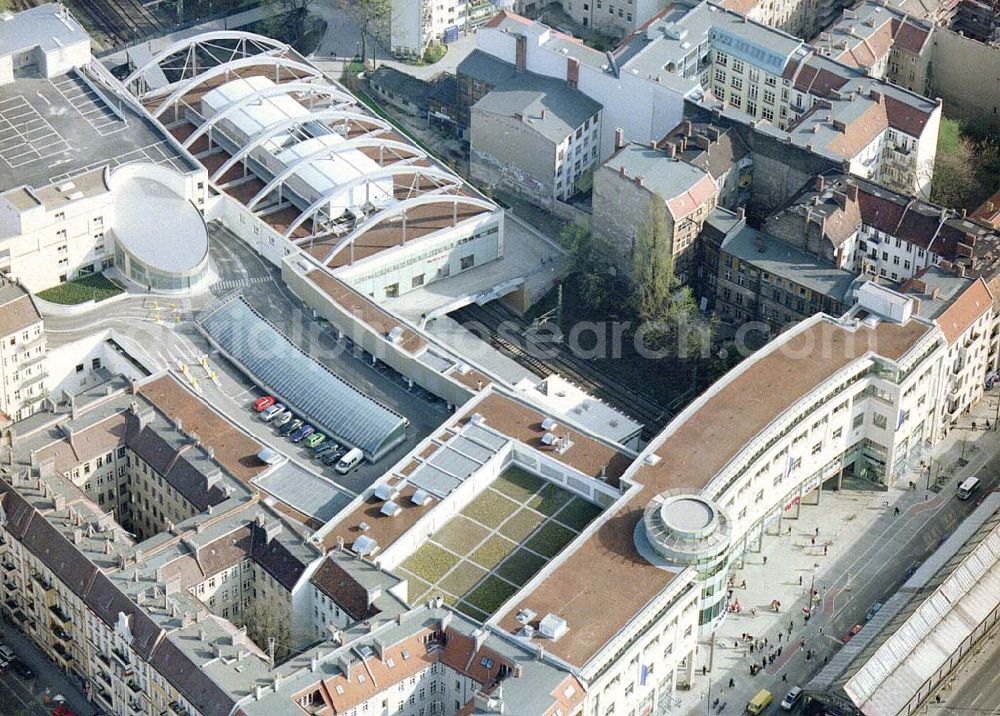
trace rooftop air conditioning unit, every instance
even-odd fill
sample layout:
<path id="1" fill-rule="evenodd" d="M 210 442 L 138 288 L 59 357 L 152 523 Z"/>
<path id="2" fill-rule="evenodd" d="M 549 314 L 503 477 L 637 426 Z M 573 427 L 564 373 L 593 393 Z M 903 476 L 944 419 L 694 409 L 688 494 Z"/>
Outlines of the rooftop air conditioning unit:
<path id="1" fill-rule="evenodd" d="M 477 412 L 472 414 L 470 418 L 470 422 L 475 425 L 480 425 L 485 422 L 485 418 L 482 414 Z"/>
<path id="2" fill-rule="evenodd" d="M 553 445 L 556 441 L 556 436 L 550 432 L 546 432 L 541 439 L 542 444 L 549 446 Z"/>
<path id="3" fill-rule="evenodd" d="M 548 613 L 539 623 L 539 633 L 549 639 L 556 641 L 564 635 L 568 630 L 568 626 L 565 620 L 552 613 Z"/>
<path id="4" fill-rule="evenodd" d="M 372 538 L 362 535 L 356 539 L 352 546 L 352 550 L 357 554 L 361 556 L 373 555 L 378 549 L 377 541 Z"/>
<path id="5" fill-rule="evenodd" d="M 380 513 L 388 517 L 392 517 L 399 513 L 402 508 L 398 504 L 390 500 L 385 502 L 380 510 Z"/>
<path id="6" fill-rule="evenodd" d="M 65 193 L 74 190 L 76 187 L 75 182 L 70 181 L 57 185 L 57 190 L 62 193 Z"/>
<path id="7" fill-rule="evenodd" d="M 397 486 L 386 483 L 381 483 L 376 489 L 374 495 L 380 500 L 386 501 L 394 499 L 398 495 L 399 491 Z"/>
<path id="8" fill-rule="evenodd" d="M 366 522 L 362 521 L 364 522 L 359 523 L 358 527 L 359 531 L 364 532 L 368 531 L 370 529 L 370 525 Z"/>
<path id="9" fill-rule="evenodd" d="M 517 620 L 520 624 L 525 625 L 529 624 L 537 615 L 533 610 L 526 608 L 522 608 L 518 613 L 516 617 Z"/>
<path id="10" fill-rule="evenodd" d="M 644 461 L 646 465 L 650 466 L 654 466 L 660 463 L 661 457 L 654 453 L 650 453 L 645 457 Z"/>
<path id="11" fill-rule="evenodd" d="M 424 506 L 430 503 L 433 498 L 431 494 L 422 489 L 418 489 L 413 494 L 410 499 L 413 504 L 420 506 Z"/>
<path id="12" fill-rule="evenodd" d="M 554 419 L 550 417 L 546 417 L 541 424 L 542 428 L 546 431 L 552 431 L 558 427 L 557 423 Z"/>
<path id="13" fill-rule="evenodd" d="M 402 340 L 403 336 L 403 328 L 399 326 L 395 326 L 387 332 L 387 338 L 390 342 L 394 344 L 398 344 Z"/>

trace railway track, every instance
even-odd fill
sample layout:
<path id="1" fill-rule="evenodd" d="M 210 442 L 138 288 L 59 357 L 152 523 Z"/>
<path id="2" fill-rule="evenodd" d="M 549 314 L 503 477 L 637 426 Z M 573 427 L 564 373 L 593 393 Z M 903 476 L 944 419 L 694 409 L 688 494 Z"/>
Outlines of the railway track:
<path id="1" fill-rule="evenodd" d="M 151 36 L 165 33 L 167 29 L 159 18 L 136 0 L 77 0 L 70 4 L 71 8 L 87 19 L 87 24 L 105 36 L 114 47 L 123 46 Z"/>
<path id="2" fill-rule="evenodd" d="M 483 306 L 471 305 L 453 313 L 452 317 L 460 323 L 475 323 L 482 327 L 485 336 L 494 347 L 528 369 L 544 377 L 557 373 L 575 383 L 595 397 L 639 421 L 643 424 L 643 440 L 649 440 L 666 425 L 673 414 L 671 410 L 631 387 L 616 377 L 596 368 L 574 354 L 562 343 L 546 345 L 546 349 L 554 348 L 554 355 L 548 355 L 543 358 L 533 354 L 525 345 L 526 341 L 514 341 L 509 330 L 499 331 L 501 325 L 517 327 L 515 333 L 523 339 L 524 332 L 529 326 L 515 315 L 496 303 Z"/>

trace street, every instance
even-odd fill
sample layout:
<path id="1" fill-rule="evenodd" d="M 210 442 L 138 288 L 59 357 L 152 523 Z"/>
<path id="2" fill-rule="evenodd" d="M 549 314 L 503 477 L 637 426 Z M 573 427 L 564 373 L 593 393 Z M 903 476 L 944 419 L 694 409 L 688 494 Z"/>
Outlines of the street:
<path id="1" fill-rule="evenodd" d="M 66 700 L 66 705 L 79 716 L 90 716 L 96 709 L 88 702 L 77 681 L 67 676 L 34 645 L 28 638 L 4 620 L 0 625 L 3 641 L 13 649 L 19 659 L 28 665 L 37 674 L 34 679 L 26 681 L 9 669 L 0 672 L 0 712 L 5 716 L 50 716 L 52 705 L 43 703 L 47 699 L 61 694 Z"/>
<path id="2" fill-rule="evenodd" d="M 1000 473 L 1000 437 L 994 431 L 970 431 L 967 426 L 955 430 L 935 451 L 935 460 L 950 477 L 940 494 L 919 489 L 893 488 L 887 492 L 853 489 L 859 486 L 846 484 L 841 492 L 823 492 L 819 507 L 804 503 L 797 519 L 782 519 L 777 534 L 766 535 L 760 552 L 748 552 L 734 582 L 733 599 L 739 601 L 743 611 L 727 615 L 712 644 L 702 644 L 697 655 L 695 681 L 690 692 L 679 692 L 682 713 L 702 714 L 718 699 L 724 714 L 742 713 L 748 700 L 762 687 L 771 691 L 778 702 L 793 685 L 804 685 L 843 645 L 842 638 L 856 625 L 865 625 L 865 614 L 875 602 L 884 602 L 976 506 L 977 500 L 958 500 L 954 495 L 955 485 L 969 475 L 978 475 L 983 481 L 980 497 L 997 486 Z M 808 623 L 803 618 L 810 587 L 814 581 L 819 600 Z M 995 396 L 988 396 L 973 411 L 978 414 L 993 409 Z M 751 653 L 748 642 L 739 637 L 749 632 L 758 646 L 766 639 L 767 644 Z M 748 667 L 755 662 L 759 667 L 763 659 L 768 665 L 752 676 Z M 780 613 L 770 610 L 771 599 L 781 600 Z M 964 456 L 967 464 L 948 471 L 949 465 L 960 465 Z M 963 426 L 977 417 L 965 418 Z"/>

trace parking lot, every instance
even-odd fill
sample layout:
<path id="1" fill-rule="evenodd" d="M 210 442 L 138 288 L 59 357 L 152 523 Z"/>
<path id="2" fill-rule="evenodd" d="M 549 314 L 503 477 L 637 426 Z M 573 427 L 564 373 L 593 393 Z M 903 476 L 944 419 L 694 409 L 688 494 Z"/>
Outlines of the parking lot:
<path id="1" fill-rule="evenodd" d="M 59 155 L 69 147 L 64 139 L 23 95 L 16 95 L 0 100 L 0 156 L 9 167 L 16 168 L 32 162 Z"/>
<path id="2" fill-rule="evenodd" d="M 78 76 L 74 74 L 69 74 L 52 83 L 56 89 L 98 133 L 104 136 L 120 131 L 126 127 L 125 123 L 89 85 Z"/>

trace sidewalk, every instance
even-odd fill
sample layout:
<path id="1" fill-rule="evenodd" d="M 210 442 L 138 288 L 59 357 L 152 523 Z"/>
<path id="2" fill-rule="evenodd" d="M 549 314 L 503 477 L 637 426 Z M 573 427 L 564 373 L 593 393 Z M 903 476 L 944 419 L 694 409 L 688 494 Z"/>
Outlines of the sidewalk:
<path id="1" fill-rule="evenodd" d="M 923 535 L 941 509 L 948 505 L 959 481 L 981 469 L 988 460 L 1000 454 L 1000 434 L 983 429 L 988 415 L 992 426 L 997 408 L 998 390 L 986 396 L 932 451 L 933 476 L 941 475 L 947 484 L 938 492 L 926 489 L 927 470 L 919 465 L 901 480 L 902 487 L 881 491 L 851 489 L 847 483 L 841 492 L 823 491 L 818 509 L 813 494 L 807 497 L 795 519 L 795 507 L 769 528 L 760 552 L 747 552 L 742 565 L 737 561 L 731 602 L 739 601 L 741 613 L 730 612 L 715 633 L 714 643 L 702 641 L 695 658 L 695 676 L 691 691 L 679 691 L 677 713 L 704 714 L 707 701 L 727 704 L 722 714 L 742 713 L 746 703 L 760 688 L 769 688 L 778 701 L 791 686 L 802 683 L 842 646 L 843 635 L 872 602 L 891 588 L 909 565 L 907 551 L 918 535 Z M 811 584 L 817 593 L 811 619 L 804 620 Z M 763 668 L 753 677 L 750 672 L 751 663 Z M 782 603 L 777 613 L 770 607 L 774 599 Z M 917 489 L 907 488 L 912 479 Z M 979 430 L 970 429 L 974 420 Z"/>

